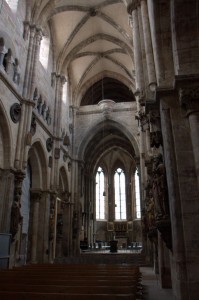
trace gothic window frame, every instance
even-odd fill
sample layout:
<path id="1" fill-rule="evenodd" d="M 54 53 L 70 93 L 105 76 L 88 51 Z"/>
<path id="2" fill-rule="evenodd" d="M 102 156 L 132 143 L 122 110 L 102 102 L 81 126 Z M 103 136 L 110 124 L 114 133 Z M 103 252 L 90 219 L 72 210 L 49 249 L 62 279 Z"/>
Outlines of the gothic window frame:
<path id="1" fill-rule="evenodd" d="M 137 168 L 134 173 L 134 180 L 135 196 L 135 218 L 137 219 L 141 219 L 141 207 L 140 190 L 140 181 L 139 172 Z"/>
<path id="2" fill-rule="evenodd" d="M 96 190 L 95 197 L 96 195 L 95 204 L 95 216 L 97 221 L 105 221 L 106 212 L 105 199 L 105 177 L 104 170 L 100 165 L 97 169 L 95 177 L 96 181 Z M 102 173 L 103 175 L 103 176 L 100 182 L 100 177 Z"/>
<path id="3" fill-rule="evenodd" d="M 126 184 L 126 178 L 124 169 L 120 167 L 119 167 L 115 170 L 114 175 L 114 195 L 115 213 L 115 220 L 118 221 L 126 221 L 127 219 L 127 203 Z M 117 188 L 116 183 L 116 178 L 117 174 L 119 175 L 118 180 L 119 185 Z M 117 192 L 119 192 L 119 198 L 116 198 Z M 121 179 L 121 174 L 124 179 L 122 183 Z M 120 172 L 117 170 L 121 170 Z"/>

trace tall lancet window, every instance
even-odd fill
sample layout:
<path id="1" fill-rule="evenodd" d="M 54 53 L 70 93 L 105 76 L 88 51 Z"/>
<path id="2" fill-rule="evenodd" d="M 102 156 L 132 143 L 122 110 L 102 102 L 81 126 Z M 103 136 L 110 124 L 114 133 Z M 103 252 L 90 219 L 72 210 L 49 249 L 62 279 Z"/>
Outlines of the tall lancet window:
<path id="1" fill-rule="evenodd" d="M 114 178 L 115 196 L 115 219 L 118 220 L 126 220 L 126 197 L 125 180 L 125 176 L 124 171 L 120 168 L 118 168 L 115 173 Z"/>
<path id="2" fill-rule="evenodd" d="M 139 218 L 137 219 L 141 218 L 140 200 L 140 190 L 139 177 L 138 172 L 136 169 L 135 176 L 135 190 L 136 206 L 136 218 Z"/>
<path id="3" fill-rule="evenodd" d="M 96 174 L 96 219 L 99 220 L 104 220 L 105 218 L 105 201 L 104 178 L 104 173 L 102 168 L 100 167 L 99 167 Z"/>

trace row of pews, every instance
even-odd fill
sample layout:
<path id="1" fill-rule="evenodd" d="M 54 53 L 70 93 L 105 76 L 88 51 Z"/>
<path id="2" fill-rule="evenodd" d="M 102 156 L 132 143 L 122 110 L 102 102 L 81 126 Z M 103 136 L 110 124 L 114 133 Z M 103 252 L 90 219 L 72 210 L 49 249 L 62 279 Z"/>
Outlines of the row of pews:
<path id="1" fill-rule="evenodd" d="M 11 270 L 0 270 L 0 299 L 5 300 L 76 300 L 80 299 L 85 300 L 134 300 L 141 299 L 142 290 L 141 283 L 141 275 L 138 267 L 130 264 L 117 264 L 113 265 L 109 264 L 38 264 L 34 265 L 29 265 L 18 268 L 14 268 Z"/>

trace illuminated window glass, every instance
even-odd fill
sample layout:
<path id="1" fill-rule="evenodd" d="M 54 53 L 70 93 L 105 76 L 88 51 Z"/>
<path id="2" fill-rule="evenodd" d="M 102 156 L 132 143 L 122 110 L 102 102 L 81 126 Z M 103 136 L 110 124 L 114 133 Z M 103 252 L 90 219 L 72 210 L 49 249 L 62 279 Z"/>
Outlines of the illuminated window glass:
<path id="1" fill-rule="evenodd" d="M 139 177 L 138 172 L 136 169 L 135 176 L 135 189 L 136 205 L 136 218 L 141 218 L 141 214 L 140 210 L 141 212 L 140 205 L 140 192 Z"/>
<path id="2" fill-rule="evenodd" d="M 99 220 L 104 220 L 105 218 L 105 207 L 104 184 L 104 173 L 101 167 L 99 167 L 96 174 L 96 219 Z"/>
<path id="3" fill-rule="evenodd" d="M 118 220 L 126 220 L 126 200 L 125 181 L 125 177 L 124 172 L 122 169 L 118 168 L 115 173 L 114 178 L 115 196 L 115 219 Z"/>
<path id="4" fill-rule="evenodd" d="M 12 11 L 15 12 L 17 11 L 18 4 L 18 0 L 6 0 L 7 3 Z"/>
<path id="5" fill-rule="evenodd" d="M 47 70 L 48 64 L 49 55 L 49 51 L 50 41 L 48 37 L 43 37 L 41 41 L 40 50 L 40 52 L 39 59 L 44 68 Z"/>

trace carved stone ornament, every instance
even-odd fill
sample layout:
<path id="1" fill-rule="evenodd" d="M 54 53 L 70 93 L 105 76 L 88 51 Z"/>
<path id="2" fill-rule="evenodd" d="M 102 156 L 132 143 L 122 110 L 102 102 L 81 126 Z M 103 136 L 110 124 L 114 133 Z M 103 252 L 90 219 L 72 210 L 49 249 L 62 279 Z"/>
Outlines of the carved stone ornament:
<path id="1" fill-rule="evenodd" d="M 36 126 L 37 126 L 36 122 L 36 118 L 33 114 L 32 116 L 31 123 L 30 131 L 33 137 L 36 132 Z"/>
<path id="2" fill-rule="evenodd" d="M 68 170 L 70 173 L 71 169 L 71 162 L 68 162 Z"/>
<path id="3" fill-rule="evenodd" d="M 46 147 L 48 152 L 50 152 L 51 151 L 53 146 L 53 142 L 52 138 L 48 138 L 46 142 Z"/>
<path id="4" fill-rule="evenodd" d="M 137 9 L 137 8 L 140 4 L 140 0 L 131 0 L 127 7 L 127 12 L 131 15 L 134 10 Z"/>
<path id="5" fill-rule="evenodd" d="M 162 146 L 162 135 L 161 131 L 154 131 L 156 132 L 151 132 L 150 135 L 150 145 L 153 149 L 153 147 L 159 148 L 160 146 L 161 144 Z"/>
<path id="6" fill-rule="evenodd" d="M 180 104 L 187 109 L 194 110 L 199 110 L 199 87 L 193 87 L 191 88 L 184 88 L 179 90 L 179 96 Z"/>
<path id="7" fill-rule="evenodd" d="M 139 114 L 135 116 L 135 119 L 138 120 L 138 126 L 140 126 L 142 131 L 144 131 L 146 128 L 147 127 L 149 126 L 149 121 L 147 116 L 145 112 L 138 111 L 140 112 L 137 113 Z"/>
<path id="8" fill-rule="evenodd" d="M 19 103 L 15 103 L 11 106 L 10 111 L 10 115 L 13 122 L 15 123 L 19 122 L 19 121 L 21 117 L 21 105 Z"/>
<path id="9" fill-rule="evenodd" d="M 39 96 L 38 95 L 38 91 L 37 87 L 36 87 L 33 94 L 33 101 L 37 101 Z"/>
<path id="10" fill-rule="evenodd" d="M 54 157 L 55 159 L 59 159 L 60 157 L 60 148 L 55 148 Z"/>
<path id="11" fill-rule="evenodd" d="M 63 161 L 66 162 L 68 156 L 65 152 L 63 155 Z"/>
<path id="12" fill-rule="evenodd" d="M 22 218 L 20 210 L 21 206 L 20 202 L 21 198 L 22 190 L 22 183 L 25 176 L 25 174 L 21 172 L 17 172 L 15 175 L 15 182 L 14 195 L 14 199 L 11 210 L 11 216 L 10 227 L 10 231 L 12 235 L 12 241 L 14 241 L 15 237 L 16 233 L 17 235 L 18 230 L 23 218 Z"/>
<path id="13" fill-rule="evenodd" d="M 70 145 L 70 139 L 68 135 L 66 134 L 64 137 L 63 141 L 63 145 L 68 146 Z"/>
<path id="14" fill-rule="evenodd" d="M 73 124 L 71 124 L 73 123 L 69 124 L 69 131 L 71 135 L 73 131 Z"/>

